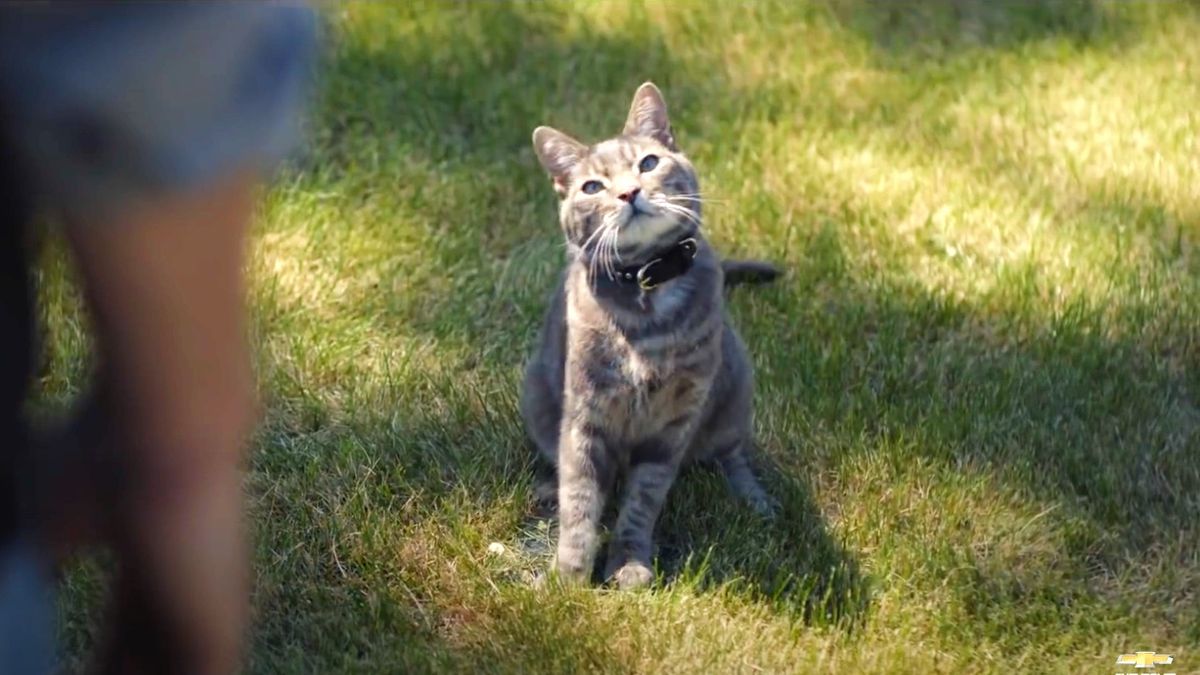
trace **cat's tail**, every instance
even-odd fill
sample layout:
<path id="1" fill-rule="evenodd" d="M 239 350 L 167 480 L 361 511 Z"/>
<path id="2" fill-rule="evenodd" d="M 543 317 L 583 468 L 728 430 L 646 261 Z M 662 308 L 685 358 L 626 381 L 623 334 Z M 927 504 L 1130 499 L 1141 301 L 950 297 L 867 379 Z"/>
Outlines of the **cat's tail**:
<path id="1" fill-rule="evenodd" d="M 724 274 L 724 283 L 727 288 L 741 284 L 763 284 L 771 282 L 783 274 L 781 269 L 766 262 L 750 260 L 722 260 L 721 264 Z"/>

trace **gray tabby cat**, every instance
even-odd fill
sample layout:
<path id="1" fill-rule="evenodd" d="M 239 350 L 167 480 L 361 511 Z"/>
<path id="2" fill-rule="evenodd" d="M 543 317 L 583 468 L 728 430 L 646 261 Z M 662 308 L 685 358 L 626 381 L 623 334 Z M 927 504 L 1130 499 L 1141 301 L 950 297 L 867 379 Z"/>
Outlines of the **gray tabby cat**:
<path id="1" fill-rule="evenodd" d="M 772 514 L 775 505 L 755 477 L 747 457 L 752 445 L 752 369 L 743 344 L 730 325 L 723 306 L 723 283 L 770 280 L 779 273 L 766 263 L 720 261 L 701 233 L 701 201 L 695 169 L 676 146 L 661 93 L 651 82 L 637 90 L 622 135 L 589 147 L 556 130 L 541 126 L 532 133 L 535 151 L 561 198 L 560 217 L 567 244 L 569 261 L 548 309 L 537 350 L 527 367 L 521 406 L 527 431 L 540 453 L 556 467 L 560 527 L 555 567 L 561 578 L 578 583 L 589 579 L 599 544 L 598 527 L 607 495 L 619 473 L 625 474 L 625 493 L 609 549 L 605 576 L 625 589 L 650 583 L 653 529 L 681 464 L 691 461 L 711 462 L 721 469 L 733 491 L 763 514 Z"/>

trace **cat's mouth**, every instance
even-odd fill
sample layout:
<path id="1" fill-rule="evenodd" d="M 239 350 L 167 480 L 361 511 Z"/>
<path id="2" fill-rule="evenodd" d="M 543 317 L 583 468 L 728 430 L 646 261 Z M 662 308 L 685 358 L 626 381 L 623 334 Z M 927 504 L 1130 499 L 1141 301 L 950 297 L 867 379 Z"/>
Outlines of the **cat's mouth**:
<path id="1" fill-rule="evenodd" d="M 632 206 L 619 229 L 622 233 L 645 229 L 654 230 L 672 225 L 676 220 L 669 215 L 653 208 L 645 209 Z"/>
<path id="2" fill-rule="evenodd" d="M 657 207 L 648 199 L 643 194 L 639 193 L 632 201 L 627 203 L 628 216 L 626 218 L 626 224 L 629 224 L 640 216 L 659 216 L 662 210 Z"/>
<path id="3" fill-rule="evenodd" d="M 651 206 L 646 206 L 630 205 L 628 214 L 625 219 L 624 228 L 635 224 L 639 221 L 651 220 L 663 217 L 662 213 Z"/>
<path id="4" fill-rule="evenodd" d="M 661 228 L 687 226 L 698 221 L 694 215 L 686 216 L 673 209 L 668 209 L 652 203 L 645 203 L 629 204 L 626 208 L 625 216 L 619 227 L 621 231 L 640 229 L 656 230 Z"/>

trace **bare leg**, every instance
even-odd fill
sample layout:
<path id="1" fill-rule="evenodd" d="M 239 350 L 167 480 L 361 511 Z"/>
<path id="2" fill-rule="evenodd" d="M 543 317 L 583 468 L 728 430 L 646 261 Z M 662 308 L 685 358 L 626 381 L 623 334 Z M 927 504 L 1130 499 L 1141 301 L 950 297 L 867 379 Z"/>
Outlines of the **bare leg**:
<path id="1" fill-rule="evenodd" d="M 17 532 L 20 511 L 18 489 L 22 481 L 18 465 L 21 460 L 18 449 L 24 450 L 27 433 L 22 407 L 33 371 L 34 359 L 34 320 L 32 288 L 26 237 L 30 212 L 26 194 L 8 161 L 0 161 L 0 546 Z M 0 136 L 0 154 L 7 158 L 13 152 Z"/>
<path id="2" fill-rule="evenodd" d="M 103 428 L 92 434 L 99 456 L 112 458 L 114 481 L 103 490 L 114 499 L 112 540 L 121 566 L 115 628 L 103 672 L 231 673 L 237 670 L 247 615 L 247 572 L 242 534 L 239 461 L 243 438 L 253 420 L 252 383 L 244 327 L 242 263 L 246 224 L 252 209 L 253 176 L 243 175 L 192 193 L 143 204 L 114 216 L 72 217 L 67 233 L 85 282 L 89 307 L 94 315 L 101 369 L 98 404 L 103 412 Z"/>

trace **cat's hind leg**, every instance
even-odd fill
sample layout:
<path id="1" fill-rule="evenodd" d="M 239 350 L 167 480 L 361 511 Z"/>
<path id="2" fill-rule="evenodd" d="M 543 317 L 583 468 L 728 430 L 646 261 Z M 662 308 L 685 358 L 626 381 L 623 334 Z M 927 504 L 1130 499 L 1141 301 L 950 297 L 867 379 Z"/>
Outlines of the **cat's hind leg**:
<path id="1" fill-rule="evenodd" d="M 736 437 L 714 446 L 707 458 L 715 464 L 724 477 L 732 493 L 745 502 L 762 516 L 773 517 L 779 510 L 779 503 L 765 491 L 752 466 L 750 456 L 752 445 L 749 439 L 742 437 Z"/>
<path id="2" fill-rule="evenodd" d="M 539 368 L 532 367 L 526 377 L 520 405 L 523 420 L 528 441 L 536 453 L 534 497 L 539 506 L 548 511 L 556 510 L 558 499 L 558 482 L 557 473 L 559 436 L 561 424 L 561 392 L 552 390 Z"/>
<path id="3" fill-rule="evenodd" d="M 693 460 L 716 469 L 723 475 L 731 492 L 761 515 L 771 517 L 778 511 L 778 503 L 763 487 L 755 471 L 751 460 L 754 449 L 752 429 L 752 420 L 749 403 L 748 386 L 744 386 L 730 396 L 734 403 L 716 408 L 703 429 L 694 437 L 690 456 Z"/>

